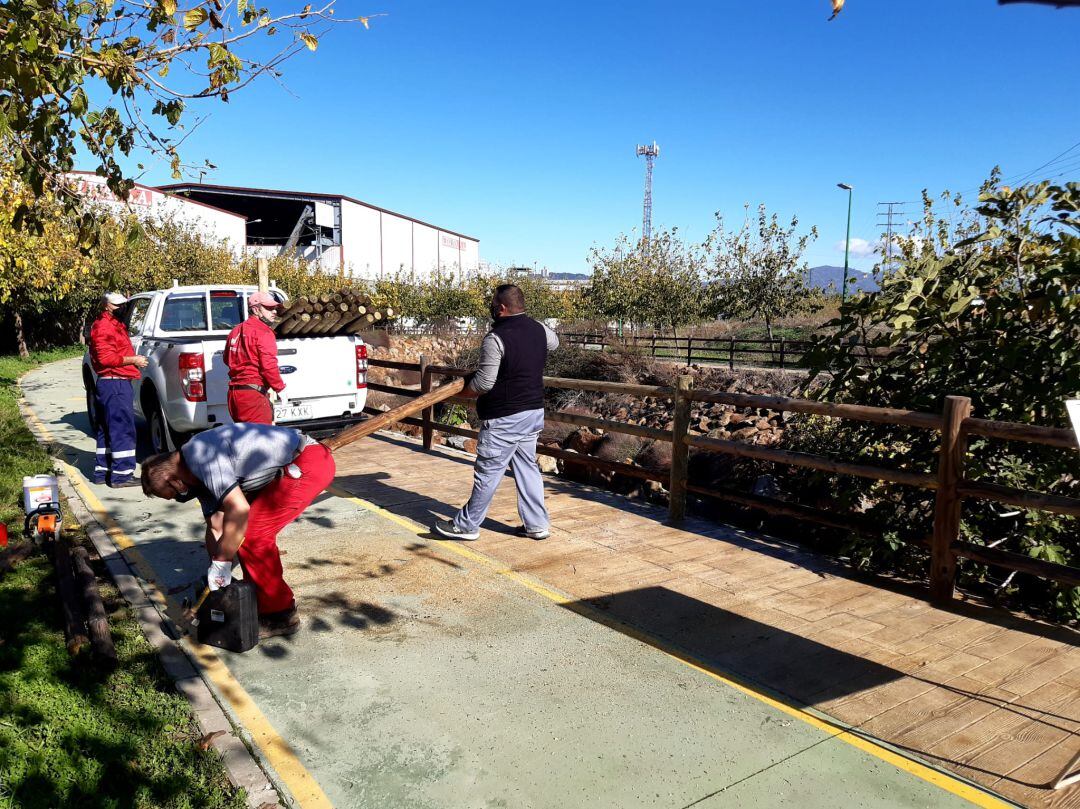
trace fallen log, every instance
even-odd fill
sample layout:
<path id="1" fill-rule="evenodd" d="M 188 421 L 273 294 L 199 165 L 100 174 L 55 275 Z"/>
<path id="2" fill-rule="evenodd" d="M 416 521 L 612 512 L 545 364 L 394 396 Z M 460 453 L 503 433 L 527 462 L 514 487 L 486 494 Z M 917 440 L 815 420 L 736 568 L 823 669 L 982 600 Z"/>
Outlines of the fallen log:
<path id="1" fill-rule="evenodd" d="M 9 547 L 0 553 L 0 575 L 13 569 L 16 564 L 24 560 L 33 554 L 35 550 L 35 546 L 32 542 L 26 541 Z"/>
<path id="2" fill-rule="evenodd" d="M 91 648 L 96 662 L 104 668 L 114 669 L 117 664 L 117 655 L 112 638 L 109 624 L 95 576 L 89 562 L 89 557 L 85 548 L 79 547 L 73 550 L 74 567 L 82 597 L 82 603 L 86 616 L 86 622 Z"/>
<path id="3" fill-rule="evenodd" d="M 52 559 L 57 576 L 57 590 L 60 600 L 65 629 L 66 645 L 69 654 L 73 656 L 78 655 L 80 651 L 88 642 L 85 625 L 85 617 L 78 596 L 72 568 L 72 562 L 69 549 L 63 538 L 51 540 Z"/>
<path id="4" fill-rule="evenodd" d="M 415 414 L 462 391 L 466 382 L 463 378 L 458 378 L 437 387 L 405 404 L 375 416 L 325 439 L 321 442 L 332 452 L 371 434 L 393 423 Z"/>

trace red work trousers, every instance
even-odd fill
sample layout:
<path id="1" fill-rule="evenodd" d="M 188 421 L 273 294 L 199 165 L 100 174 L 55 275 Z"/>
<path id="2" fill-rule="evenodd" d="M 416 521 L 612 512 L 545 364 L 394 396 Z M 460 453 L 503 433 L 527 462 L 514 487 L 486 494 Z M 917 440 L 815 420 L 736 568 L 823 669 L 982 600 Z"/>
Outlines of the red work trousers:
<path id="1" fill-rule="evenodd" d="M 241 388 L 237 389 L 231 388 L 228 390 L 227 401 L 228 411 L 234 422 L 273 424 L 273 408 L 267 395 L 255 390 Z"/>
<path id="2" fill-rule="evenodd" d="M 283 579 L 283 571 L 276 536 L 286 526 L 298 517 L 333 480 L 335 473 L 335 462 L 329 450 L 321 444 L 312 444 L 305 449 L 294 462 L 301 472 L 299 479 L 284 473 L 261 490 L 250 506 L 247 530 L 238 554 L 246 577 L 256 586 L 259 614 L 274 613 L 291 608 L 294 604 L 293 592 Z"/>

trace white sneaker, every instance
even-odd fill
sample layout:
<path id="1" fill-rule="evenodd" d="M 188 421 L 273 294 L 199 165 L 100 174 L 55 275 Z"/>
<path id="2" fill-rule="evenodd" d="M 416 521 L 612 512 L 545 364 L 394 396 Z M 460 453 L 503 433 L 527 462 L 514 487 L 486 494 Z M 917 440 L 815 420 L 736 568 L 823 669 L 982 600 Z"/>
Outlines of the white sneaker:
<path id="1" fill-rule="evenodd" d="M 475 540 L 479 538 L 479 530 L 468 532 L 461 529 L 451 520 L 440 519 L 435 522 L 434 527 L 434 531 L 445 538 L 463 540 Z"/>
<path id="2" fill-rule="evenodd" d="M 542 540 L 548 538 L 550 535 L 550 530 L 546 528 L 535 530 L 529 530 L 523 526 L 520 526 L 517 532 L 519 536 L 523 536 L 535 540 Z"/>

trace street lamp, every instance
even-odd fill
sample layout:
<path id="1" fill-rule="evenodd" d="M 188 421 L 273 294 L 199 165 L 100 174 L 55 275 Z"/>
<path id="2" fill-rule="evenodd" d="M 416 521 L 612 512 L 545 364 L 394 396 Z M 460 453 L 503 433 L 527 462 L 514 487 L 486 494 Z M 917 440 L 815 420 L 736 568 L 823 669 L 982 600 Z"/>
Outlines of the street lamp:
<path id="1" fill-rule="evenodd" d="M 853 186 L 846 183 L 837 183 L 838 188 L 848 191 L 848 200 L 847 229 L 845 243 L 845 255 L 842 294 L 842 306 L 846 301 L 846 297 L 849 269 L 850 230 Z"/>

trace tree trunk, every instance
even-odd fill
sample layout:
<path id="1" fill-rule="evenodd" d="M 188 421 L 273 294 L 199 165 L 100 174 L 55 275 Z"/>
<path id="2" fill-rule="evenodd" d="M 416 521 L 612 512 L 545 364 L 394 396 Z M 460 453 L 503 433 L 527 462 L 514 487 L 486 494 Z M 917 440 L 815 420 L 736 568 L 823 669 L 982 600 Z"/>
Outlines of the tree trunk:
<path id="1" fill-rule="evenodd" d="M 24 359 L 29 358 L 29 353 L 27 345 L 24 325 L 21 313 L 16 309 L 14 313 L 14 318 L 15 332 L 19 356 Z"/>

